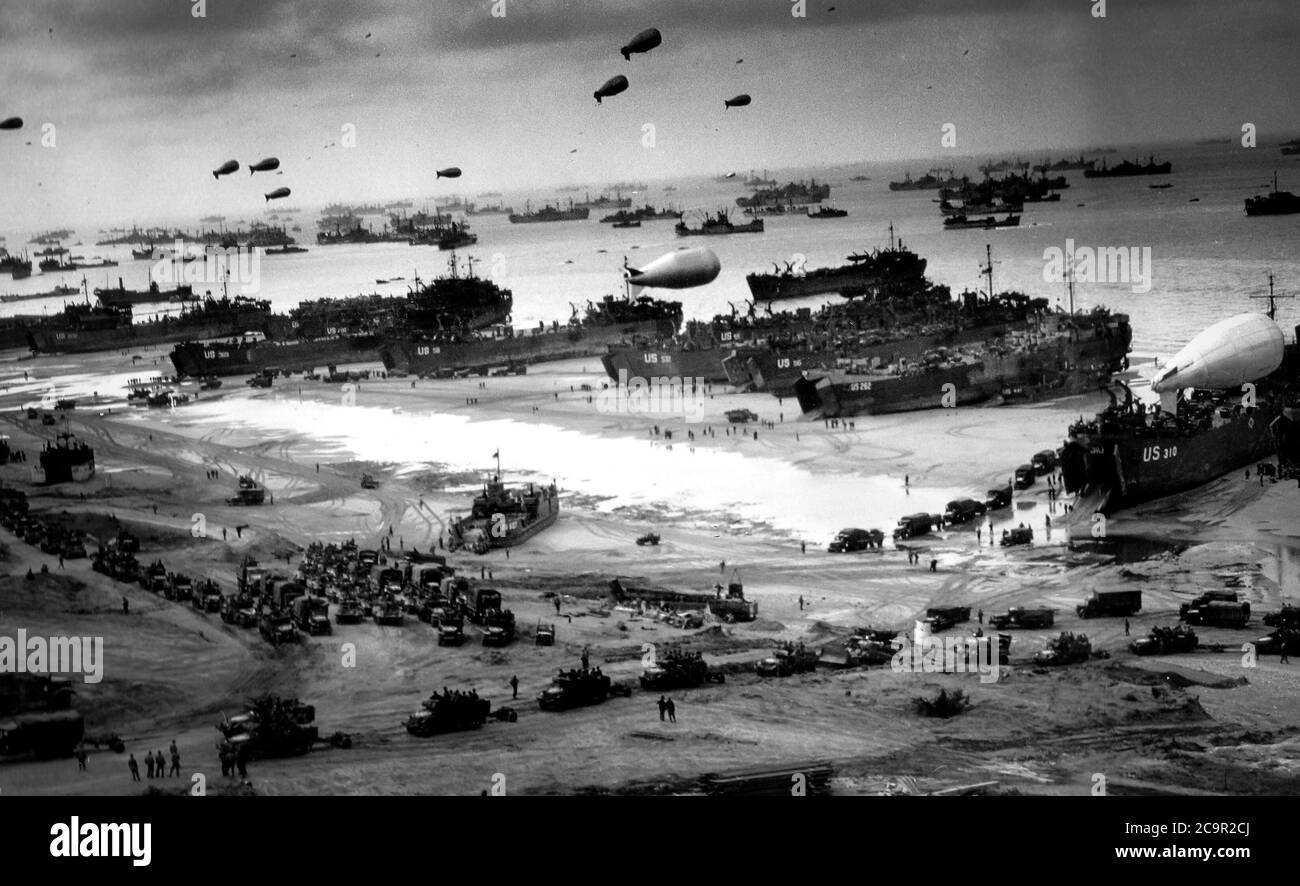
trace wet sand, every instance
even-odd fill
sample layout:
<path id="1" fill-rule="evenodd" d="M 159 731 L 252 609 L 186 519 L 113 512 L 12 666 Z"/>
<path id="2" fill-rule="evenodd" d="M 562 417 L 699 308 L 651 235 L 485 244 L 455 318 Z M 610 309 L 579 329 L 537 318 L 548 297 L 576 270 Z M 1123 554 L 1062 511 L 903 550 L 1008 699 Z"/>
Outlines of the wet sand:
<path id="1" fill-rule="evenodd" d="M 699 425 L 672 416 L 612 415 L 594 408 L 603 377 L 597 360 L 543 364 L 521 377 L 436 381 L 362 380 L 352 406 L 339 386 L 293 378 L 256 391 L 234 378 L 175 411 L 126 406 L 119 379 L 171 370 L 146 353 L 0 362 L 0 430 L 31 458 L 54 430 L 18 409 L 54 390 L 80 399 L 67 427 L 95 447 L 99 474 L 90 483 L 36 490 L 27 481 L 31 462 L 0 467 L 3 482 L 27 490 L 34 511 L 66 511 L 107 531 L 106 513 L 144 536 L 140 559 L 233 586 L 234 570 L 244 553 L 292 569 L 308 542 L 355 539 L 366 547 L 392 531 L 393 547 L 432 548 L 447 517 L 465 512 L 494 448 L 501 449 L 508 480 L 559 478 L 565 509 L 558 524 L 512 552 L 451 557 L 465 575 L 490 569 L 523 634 L 506 649 L 483 649 L 473 628 L 463 648 L 438 648 L 433 630 L 409 616 L 404 627 L 336 626 L 334 634 L 275 650 L 256 634 L 93 573 L 87 559 L 58 564 L 0 529 L 10 554 L 0 586 L 1 630 L 104 636 L 105 681 L 81 687 L 77 701 L 91 731 L 120 731 L 137 757 L 176 738 L 186 770 L 220 783 L 214 722 L 260 691 L 297 696 L 315 705 L 322 732 L 348 731 L 355 747 L 249 765 L 257 793 L 479 793 L 501 772 L 511 793 L 679 789 L 702 772 L 833 759 L 841 792 L 868 791 L 878 776 L 912 775 L 927 789 L 996 780 L 998 792 L 1086 794 L 1100 771 L 1113 793 L 1290 793 L 1297 789 L 1296 671 L 1272 657 L 1243 668 L 1241 643 L 1266 633 L 1257 616 L 1279 606 L 1295 573 L 1300 491 L 1233 478 L 1111 520 L 1109 546 L 1066 545 L 1063 530 L 1044 538 L 1044 517 L 1063 515 L 1039 483 L 994 528 L 1025 521 L 1037 534 L 1032 548 L 990 548 L 988 530 L 954 529 L 921 541 L 922 565 L 909 566 L 903 551 L 827 555 L 829 533 L 845 524 L 889 529 L 894 517 L 997 486 L 1035 451 L 1057 445 L 1070 420 L 1102 406 L 1095 397 L 997 409 L 964 409 L 856 419 L 854 431 L 794 419 L 795 405 L 763 395 L 714 394 Z M 783 639 L 820 642 L 859 624 L 905 628 L 928 606 L 961 603 L 992 613 L 1011 605 L 1057 607 L 1053 631 L 1015 631 L 1011 665 L 995 685 L 967 675 L 893 673 L 886 667 L 765 680 L 740 669 Z M 561 714 L 539 711 L 533 699 L 559 667 L 574 667 L 582 647 L 615 679 L 636 680 L 643 644 L 689 643 L 717 665 L 737 668 L 724 685 L 677 692 L 678 723 L 660 723 L 651 692 Z M 1079 620 L 1072 608 L 1093 590 L 1142 587 L 1145 603 L 1131 634 L 1176 621 L 1179 602 L 1229 581 L 1245 595 L 1257 617 L 1244 631 L 1198 629 L 1203 644 L 1222 643 L 1227 651 L 1137 660 L 1119 619 Z M 611 610 L 600 591 L 617 574 L 693 591 L 738 577 L 761 608 L 758 622 L 685 631 Z M 408 736 L 401 723 L 435 687 L 475 688 L 496 705 L 510 704 L 510 676 L 520 680 L 519 721 L 425 740 Z M 133 793 L 124 758 L 102 750 L 81 775 L 72 760 L 0 763 L 3 793 Z M 1085 631 L 1112 658 L 1057 670 L 1035 669 L 1027 659 L 1059 630 Z M 941 687 L 965 689 L 974 707 L 950 721 L 919 718 L 910 702 Z M 274 494 L 274 505 L 241 509 L 225 505 L 240 473 L 252 473 Z M 723 412 L 749 408 L 776 426 L 729 437 Z M 531 630 L 541 620 L 558 622 L 555 647 L 534 647 Z M 633 539 L 651 528 L 663 535 L 658 547 L 637 547 Z M 1147 558 L 1126 563 L 1137 541 L 1155 539 Z M 356 668 L 343 666 L 343 643 L 356 643 Z M 377 490 L 359 488 L 363 471 L 381 480 Z M 206 522 L 206 538 L 192 537 L 196 513 Z M 547 592 L 564 593 L 558 620 Z M 52 575 L 24 579 L 44 562 Z"/>

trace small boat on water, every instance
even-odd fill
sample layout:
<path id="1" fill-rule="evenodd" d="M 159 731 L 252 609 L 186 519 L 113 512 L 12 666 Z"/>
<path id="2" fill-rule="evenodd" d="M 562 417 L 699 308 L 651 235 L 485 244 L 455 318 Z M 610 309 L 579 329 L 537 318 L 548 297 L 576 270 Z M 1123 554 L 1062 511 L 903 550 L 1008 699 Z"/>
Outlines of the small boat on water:
<path id="1" fill-rule="evenodd" d="M 969 218 L 963 215 L 957 215 L 944 219 L 944 226 L 945 230 L 964 229 L 986 229 L 1010 227 L 1018 227 L 1020 223 L 1020 215 L 1011 215 L 1004 219 L 997 219 L 994 215 L 981 218 Z"/>

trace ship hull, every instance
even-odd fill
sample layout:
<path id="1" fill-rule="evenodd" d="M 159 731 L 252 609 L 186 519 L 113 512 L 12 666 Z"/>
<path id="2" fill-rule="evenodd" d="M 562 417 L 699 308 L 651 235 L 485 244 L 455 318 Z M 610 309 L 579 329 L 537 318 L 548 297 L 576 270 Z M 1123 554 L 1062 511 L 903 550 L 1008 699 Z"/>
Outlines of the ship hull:
<path id="1" fill-rule="evenodd" d="M 646 321 L 615 326 L 562 327 L 555 330 L 506 338 L 455 343 L 425 341 L 416 337 L 400 337 L 387 342 L 381 350 L 385 367 L 423 376 L 446 376 L 461 372 L 482 371 L 493 367 L 600 356 L 611 346 L 631 335 L 655 336 L 672 333 L 671 322 Z"/>
<path id="2" fill-rule="evenodd" d="M 266 323 L 267 314 L 251 312 L 225 319 L 197 322 L 186 322 L 166 320 L 107 329 L 50 329 L 37 326 L 28 328 L 28 344 L 31 349 L 44 353 L 82 353 L 123 349 L 173 343 L 189 339 L 207 339 L 229 337 L 260 328 Z"/>
<path id="3" fill-rule="evenodd" d="M 999 403 L 1063 396 L 1104 389 L 1112 372 L 1120 368 L 1129 348 L 1130 335 L 1102 335 L 1073 340 L 1063 340 L 1053 346 L 985 358 L 980 361 L 919 372 L 912 375 L 853 375 L 839 371 L 818 379 L 810 376 L 795 382 L 794 390 L 803 413 L 826 417 L 885 414 L 964 405 L 991 401 Z"/>
<path id="4" fill-rule="evenodd" d="M 211 343 L 187 342 L 177 345 L 170 356 L 178 374 L 193 377 L 247 375 L 259 374 L 268 370 L 278 372 L 303 372 L 331 365 L 343 365 L 355 363 L 381 363 L 383 342 L 379 335 L 301 341 L 277 342 L 272 341 Z"/>
<path id="5" fill-rule="evenodd" d="M 614 380 L 637 378 L 645 379 L 668 378 L 700 378 L 709 383 L 727 383 L 728 377 L 722 361 L 731 351 L 718 346 L 696 349 L 630 344 L 612 345 L 602 359 L 602 363 L 609 377 Z"/>
<path id="6" fill-rule="evenodd" d="M 1266 408 L 1242 412 L 1223 424 L 1191 434 L 1161 432 L 1155 428 L 1148 429 L 1149 433 L 1112 440 L 1071 440 L 1066 443 L 1062 456 L 1062 471 L 1067 493 L 1104 494 L 1108 512 L 1194 489 L 1221 476 L 1252 466 L 1274 453 L 1275 443 L 1269 427 L 1274 414 Z"/>

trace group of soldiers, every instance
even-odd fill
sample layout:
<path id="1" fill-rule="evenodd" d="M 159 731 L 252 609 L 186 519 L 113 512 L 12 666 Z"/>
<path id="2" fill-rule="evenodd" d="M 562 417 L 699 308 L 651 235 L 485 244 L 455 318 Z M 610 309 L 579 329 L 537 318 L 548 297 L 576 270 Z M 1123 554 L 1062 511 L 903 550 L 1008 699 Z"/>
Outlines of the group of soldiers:
<path id="1" fill-rule="evenodd" d="M 146 752 L 144 759 L 146 770 L 146 777 L 150 779 L 168 777 L 176 777 L 180 775 L 180 754 L 174 739 L 170 745 L 169 750 L 171 765 L 168 771 L 167 759 L 161 750 L 154 752 Z M 132 753 L 128 760 L 128 767 L 134 781 L 140 781 L 139 764 Z M 86 770 L 86 754 L 84 744 L 80 744 L 75 754 L 80 770 Z"/>

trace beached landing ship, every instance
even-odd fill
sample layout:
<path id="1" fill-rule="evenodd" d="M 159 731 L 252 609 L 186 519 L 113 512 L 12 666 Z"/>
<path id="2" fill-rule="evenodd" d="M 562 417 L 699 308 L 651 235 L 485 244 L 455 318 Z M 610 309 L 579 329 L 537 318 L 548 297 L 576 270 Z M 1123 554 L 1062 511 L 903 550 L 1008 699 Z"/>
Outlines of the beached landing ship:
<path id="1" fill-rule="evenodd" d="M 143 323 L 134 323 L 131 306 L 92 306 L 88 304 L 67 305 L 62 313 L 34 321 L 26 327 L 29 348 L 42 353 L 80 353 L 164 344 L 191 339 L 209 339 L 235 335 L 264 328 L 270 316 L 270 302 L 238 297 L 216 299 L 207 297 L 182 309 L 179 314 L 166 314 Z"/>
<path id="2" fill-rule="evenodd" d="M 555 523 L 560 513 L 560 501 L 557 488 L 554 484 L 544 487 L 530 484 L 523 490 L 509 490 L 501 480 L 499 472 L 484 484 L 483 492 L 474 499 L 470 515 L 455 521 L 449 527 L 448 551 L 466 548 L 480 554 L 494 548 L 504 548 L 521 544 Z"/>
<path id="3" fill-rule="evenodd" d="M 32 467 L 32 483 L 47 485 L 69 482 L 85 482 L 95 475 L 95 462 L 94 451 L 88 444 L 78 441 L 75 436 L 69 432 L 63 432 L 58 435 L 53 443 L 46 443 L 40 455 L 38 465 Z"/>
<path id="4" fill-rule="evenodd" d="M 602 301 L 588 304 L 584 315 L 579 318 L 577 305 L 568 323 L 519 331 L 507 326 L 490 327 L 470 334 L 404 334 L 393 337 L 383 345 L 381 356 L 386 367 L 421 376 L 449 377 L 458 373 L 480 372 L 499 367 L 517 367 L 537 362 L 601 355 L 612 345 L 631 335 L 672 336 L 679 328 L 683 318 L 681 302 L 662 301 L 645 296 L 623 299 L 608 294 Z"/>
<path id="5" fill-rule="evenodd" d="M 1287 343 L 1275 321 L 1272 301 L 1268 315 L 1253 313 L 1228 318 L 1199 334 L 1162 369 L 1152 383 L 1162 402 L 1148 406 L 1136 402 L 1125 385 L 1122 405 L 1113 394 L 1111 405 L 1094 419 L 1073 424 L 1062 451 L 1061 464 L 1066 491 L 1079 497 L 1074 510 L 1082 514 L 1106 513 L 1198 487 L 1221 476 L 1251 466 L 1276 453 L 1285 475 L 1295 471 L 1300 457 L 1300 353 L 1295 342 Z"/>
<path id="6" fill-rule="evenodd" d="M 179 374 L 192 377 L 257 374 L 266 371 L 304 371 L 325 366 L 384 361 L 386 351 L 402 329 L 413 337 L 442 334 L 466 336 L 481 328 L 508 321 L 513 304 L 513 294 L 474 274 L 471 261 L 466 274 L 461 274 L 454 252 L 448 263 L 449 273 L 425 285 L 416 280 L 417 288 L 404 297 L 363 296 L 349 299 L 325 299 L 301 304 L 287 315 L 273 315 L 263 324 L 268 340 L 232 340 L 221 342 L 185 341 L 172 350 L 171 358 Z"/>

